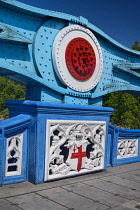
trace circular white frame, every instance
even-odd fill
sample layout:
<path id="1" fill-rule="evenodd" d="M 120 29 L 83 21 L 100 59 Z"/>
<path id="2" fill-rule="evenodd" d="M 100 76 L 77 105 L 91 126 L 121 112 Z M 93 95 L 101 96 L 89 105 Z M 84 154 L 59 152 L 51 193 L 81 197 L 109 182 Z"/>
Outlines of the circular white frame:
<path id="1" fill-rule="evenodd" d="M 52 52 L 53 64 L 57 75 L 60 80 L 64 85 L 69 87 L 74 90 L 80 92 L 86 92 L 92 89 L 96 86 L 100 79 L 102 73 L 103 61 L 102 52 L 99 44 L 96 38 L 90 30 L 86 28 L 82 27 L 78 25 L 72 25 L 64 28 L 58 33 L 54 41 Z M 66 48 L 69 42 L 73 39 L 79 37 L 86 39 L 89 43 L 90 43 L 94 50 L 96 58 L 96 64 L 95 69 L 93 74 L 89 79 L 82 81 L 83 80 L 78 80 L 71 75 L 67 67 L 65 58 L 65 54 Z"/>

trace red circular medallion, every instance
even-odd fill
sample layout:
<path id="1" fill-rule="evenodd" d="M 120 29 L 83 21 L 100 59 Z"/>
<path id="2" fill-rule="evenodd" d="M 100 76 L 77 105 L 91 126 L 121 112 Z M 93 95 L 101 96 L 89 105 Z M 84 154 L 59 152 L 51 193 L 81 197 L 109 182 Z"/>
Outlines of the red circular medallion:
<path id="1" fill-rule="evenodd" d="M 72 76 L 79 80 L 86 80 L 90 78 L 93 74 L 95 69 L 96 63 L 96 58 L 94 50 L 92 46 L 86 39 L 78 37 L 71 40 L 68 44 L 66 48 L 65 54 L 66 64 L 68 69 Z"/>

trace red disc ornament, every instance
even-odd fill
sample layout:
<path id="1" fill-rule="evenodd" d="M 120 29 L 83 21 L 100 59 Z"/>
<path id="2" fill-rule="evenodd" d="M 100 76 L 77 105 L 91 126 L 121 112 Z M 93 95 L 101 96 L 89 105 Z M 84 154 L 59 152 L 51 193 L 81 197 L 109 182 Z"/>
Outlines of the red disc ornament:
<path id="1" fill-rule="evenodd" d="M 93 74 L 95 70 L 96 62 L 96 58 L 94 50 L 92 46 L 86 39 L 79 37 L 71 40 L 68 44 L 66 48 L 65 54 L 66 64 L 69 71 L 73 77 L 79 80 L 83 80 L 82 81 L 89 79 Z"/>

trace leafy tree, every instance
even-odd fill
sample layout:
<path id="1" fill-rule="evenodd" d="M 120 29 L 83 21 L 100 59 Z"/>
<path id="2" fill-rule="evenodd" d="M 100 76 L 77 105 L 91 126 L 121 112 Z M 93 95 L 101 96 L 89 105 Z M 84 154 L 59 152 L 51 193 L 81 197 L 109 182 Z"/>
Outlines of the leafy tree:
<path id="1" fill-rule="evenodd" d="M 22 99 L 20 100 L 24 99 L 25 91 L 25 87 L 15 82 L 2 77 L 0 77 L 0 120 L 7 119 L 8 117 L 8 109 L 7 109 L 5 104 L 5 100 L 12 99 Z"/>
<path id="2" fill-rule="evenodd" d="M 137 97 L 127 93 L 121 92 L 116 92 L 105 95 L 103 98 L 103 106 L 109 107 L 113 107 L 115 109 L 112 115 L 111 119 L 111 123 L 117 126 L 134 129 L 140 129 L 140 97 Z M 140 45 L 139 47 L 140 42 L 136 41 L 132 47 L 132 49 L 139 51 L 140 51 Z"/>
<path id="3" fill-rule="evenodd" d="M 140 51 L 140 42 L 137 41 L 133 44 L 135 45 L 132 45 L 131 49 L 138 51 Z"/>
<path id="4" fill-rule="evenodd" d="M 108 95 L 104 96 L 103 102 L 103 106 L 109 107 L 113 107 L 114 109 L 114 111 L 111 118 L 111 123 L 114 125 L 125 128 L 138 129 L 140 128 L 140 97 L 137 97 L 127 93 L 119 92 L 113 92 L 115 93 L 106 94 Z"/>

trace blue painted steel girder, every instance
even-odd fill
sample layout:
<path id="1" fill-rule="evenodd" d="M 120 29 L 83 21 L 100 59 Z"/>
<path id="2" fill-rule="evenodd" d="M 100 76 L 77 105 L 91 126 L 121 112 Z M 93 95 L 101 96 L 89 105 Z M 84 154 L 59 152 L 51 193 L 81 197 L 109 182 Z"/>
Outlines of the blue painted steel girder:
<path id="1" fill-rule="evenodd" d="M 140 53 L 127 48 L 116 42 L 95 26 L 90 23 L 84 17 L 76 17 L 62 13 L 54 12 L 37 8 L 31 7 L 16 1 L 4 0 L 0 0 L 1 11 L 0 16 L 0 49 L 2 49 L 0 52 L 0 75 L 16 81 L 27 86 L 26 99 L 59 102 L 79 104 L 97 104 L 101 105 L 101 97 L 105 94 L 116 91 L 122 91 L 131 93 L 140 96 L 140 76 L 137 70 L 140 69 Z M 52 48 L 55 37 L 63 28 L 69 25 L 74 25 L 76 24 L 81 25 L 91 30 L 97 39 L 101 47 L 103 56 L 103 71 L 99 83 L 91 90 L 87 92 L 79 92 L 71 89 L 62 84 L 55 72 L 52 60 Z"/>

